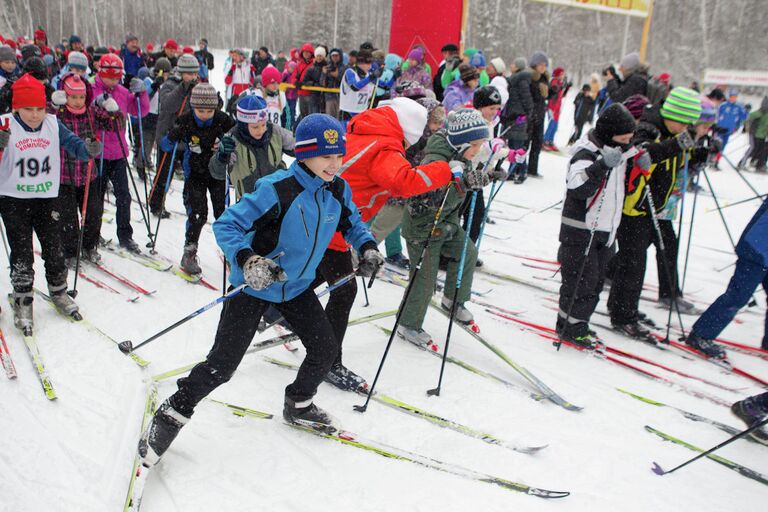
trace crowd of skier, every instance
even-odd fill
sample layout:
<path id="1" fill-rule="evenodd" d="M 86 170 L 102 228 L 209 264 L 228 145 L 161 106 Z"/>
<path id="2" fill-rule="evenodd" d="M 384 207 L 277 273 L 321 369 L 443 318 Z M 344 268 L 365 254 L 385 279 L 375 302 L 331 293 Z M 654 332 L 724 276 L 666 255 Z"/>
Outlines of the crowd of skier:
<path id="1" fill-rule="evenodd" d="M 438 283 L 444 291 L 439 304 L 457 322 L 470 326 L 475 321 L 470 308 L 474 271 L 483 265 L 477 252 L 488 215 L 483 189 L 508 182 L 519 185 L 542 174 L 540 151 L 561 152 L 554 144 L 564 101 L 573 83 L 562 66 L 550 70 L 550 58 L 543 52 L 513 59 L 509 67 L 501 57 L 488 58 L 482 51 L 446 43 L 436 70 L 427 63 L 427 49 L 417 45 L 402 57 L 365 43 L 353 51 L 307 43 L 285 52 L 231 50 L 225 63 L 216 63 L 203 38 L 195 49 L 168 38 L 158 50 L 129 33 L 120 48 L 86 47 L 76 34 L 51 47 L 42 29 L 32 39 L 4 39 L 0 51 L 0 213 L 8 241 L 14 323 L 27 337 L 33 334 L 34 269 L 33 232 L 40 241 L 50 299 L 62 313 L 79 319 L 79 308 L 68 290 L 68 272 L 101 263 L 100 250 L 150 258 L 134 239 L 131 205 L 137 201 L 153 250 L 161 220 L 170 216 L 164 200 L 175 174 L 181 175 L 187 219 L 180 269 L 192 281 L 203 278 L 197 248 L 212 205 L 214 235 L 228 266 L 232 295 L 225 301 L 212 349 L 159 407 L 138 448 L 146 466 L 157 462 L 205 396 L 232 377 L 261 324 L 278 320 L 299 337 L 307 352 L 294 381 L 285 388 L 284 417 L 289 422 L 334 432 L 339 425 L 312 401 L 323 379 L 347 390 L 367 390 L 367 380 L 343 365 L 342 346 L 358 287 L 354 275 L 373 278 L 386 267 L 410 273 L 393 334 L 425 349 L 442 349 L 422 325 Z M 570 139 L 557 259 L 562 280 L 555 326 L 560 341 L 597 351 L 603 344 L 590 323 L 605 285 L 611 283 L 607 303 L 612 329 L 641 343 L 658 344 L 639 308 L 649 245 L 656 246 L 660 301 L 674 314 L 698 316 L 684 343 L 707 358 L 726 360 L 726 352 L 716 339 L 761 284 L 768 290 L 768 201 L 762 204 L 734 247 L 738 260 L 727 290 L 704 312 L 685 299 L 678 279 L 679 213 L 684 193 L 698 190 L 700 176 L 723 165 L 728 138 L 742 128 L 749 133 L 750 150 L 735 168 L 765 173 L 768 150 L 768 97 L 754 113 L 738 101 L 738 91 L 718 86 L 704 94 L 692 87 L 673 86 L 667 72 L 654 76 L 635 52 L 583 83 L 574 99 L 574 132 Z M 751 426 L 768 413 L 768 393 L 734 403 L 733 412 Z M 107 192 L 114 194 L 117 242 L 101 228 Z M 218 91 L 208 80 L 215 65 L 224 67 L 226 91 Z M 332 289 L 324 308 L 313 290 L 325 282 Z M 752 435 L 768 443 L 766 431 L 756 430 Z"/>

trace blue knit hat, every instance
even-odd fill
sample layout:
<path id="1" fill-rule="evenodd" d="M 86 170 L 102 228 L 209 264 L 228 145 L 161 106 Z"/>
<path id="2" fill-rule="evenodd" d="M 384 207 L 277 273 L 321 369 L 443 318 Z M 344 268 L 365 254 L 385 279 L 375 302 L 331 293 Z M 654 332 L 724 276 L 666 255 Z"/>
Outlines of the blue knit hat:
<path id="1" fill-rule="evenodd" d="M 463 108 L 458 110 L 450 112 L 447 116 L 446 120 L 447 138 L 448 142 L 460 153 L 464 152 L 472 141 L 484 139 L 488 139 L 490 132 L 487 124 L 479 111 L 471 108 Z"/>
<path id="2" fill-rule="evenodd" d="M 486 67 L 486 60 L 482 52 L 483 51 L 479 51 L 473 55 L 469 63 L 476 68 L 481 67 Z"/>
<path id="3" fill-rule="evenodd" d="M 337 154 L 345 155 L 345 141 L 344 128 L 337 119 L 325 114 L 310 114 L 302 119 L 297 126 L 295 136 L 296 140 L 294 152 L 297 159 L 303 160 L 319 156 Z"/>
<path id="4" fill-rule="evenodd" d="M 252 94 L 244 96 L 238 100 L 237 107 L 237 121 L 249 124 L 254 124 L 267 121 L 268 117 L 267 105 L 265 101 L 262 97 Z"/>

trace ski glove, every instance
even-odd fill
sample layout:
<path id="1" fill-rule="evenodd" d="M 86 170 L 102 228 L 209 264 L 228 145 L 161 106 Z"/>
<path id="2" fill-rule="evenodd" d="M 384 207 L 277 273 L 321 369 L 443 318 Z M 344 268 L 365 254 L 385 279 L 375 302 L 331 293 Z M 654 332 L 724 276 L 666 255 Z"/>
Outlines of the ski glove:
<path id="1" fill-rule="evenodd" d="M 603 163 L 607 168 L 611 169 L 617 166 L 621 163 L 622 159 L 622 150 L 617 147 L 604 146 L 600 151 Z"/>
<path id="2" fill-rule="evenodd" d="M 364 277 L 371 277 L 377 274 L 380 267 L 384 265 L 385 261 L 380 252 L 376 249 L 366 249 L 358 266 L 357 274 Z"/>
<path id="3" fill-rule="evenodd" d="M 516 164 L 520 164 L 526 161 L 527 154 L 526 150 L 522 148 L 518 148 L 518 149 L 510 151 L 507 159 L 511 163 Z"/>
<path id="4" fill-rule="evenodd" d="M 257 255 L 253 255 L 248 258 L 243 266 L 243 274 L 247 285 L 255 290 L 262 290 L 268 287 L 277 281 L 283 282 L 287 280 L 287 276 L 284 271 L 277 263 L 270 259 Z"/>
<path id="5" fill-rule="evenodd" d="M 98 140 L 93 140 L 88 137 L 85 141 L 85 146 L 88 153 L 90 157 L 95 157 L 101 154 L 102 150 L 102 143 Z"/>
<path id="6" fill-rule="evenodd" d="M 117 102 L 106 92 L 96 97 L 94 101 L 95 105 L 100 108 L 110 113 L 118 112 L 119 108 Z"/>
<path id="7" fill-rule="evenodd" d="M 635 158 L 634 164 L 644 171 L 648 171 L 652 165 L 652 161 L 650 155 L 645 151 L 641 151 Z"/>
<path id="8" fill-rule="evenodd" d="M 465 163 L 454 160 L 449 162 L 449 166 L 453 175 L 454 182 L 460 191 L 463 191 L 471 189 L 481 189 L 490 182 L 490 177 L 485 173 L 481 171 L 469 170 L 465 171 Z"/>
<path id="9" fill-rule="evenodd" d="M 5 150 L 9 142 L 10 138 L 10 131 L 6 130 L 0 130 L 0 150 Z"/>
<path id="10" fill-rule="evenodd" d="M 66 105 L 67 101 L 67 95 L 65 91 L 61 90 L 58 90 L 53 92 L 51 97 L 51 101 L 54 106 L 59 107 Z"/>
<path id="11" fill-rule="evenodd" d="M 235 140 L 233 136 L 226 133 L 221 139 L 218 149 L 218 154 L 220 158 L 220 161 L 226 161 L 229 155 L 235 151 L 236 144 Z"/>
<path id="12" fill-rule="evenodd" d="M 676 137 L 677 142 L 680 148 L 685 151 L 692 149 L 694 146 L 694 141 L 690 133 L 686 129 Z"/>
<path id="13" fill-rule="evenodd" d="M 146 89 L 144 81 L 135 77 L 130 80 L 129 87 L 130 92 L 134 94 L 139 94 L 145 91 Z"/>

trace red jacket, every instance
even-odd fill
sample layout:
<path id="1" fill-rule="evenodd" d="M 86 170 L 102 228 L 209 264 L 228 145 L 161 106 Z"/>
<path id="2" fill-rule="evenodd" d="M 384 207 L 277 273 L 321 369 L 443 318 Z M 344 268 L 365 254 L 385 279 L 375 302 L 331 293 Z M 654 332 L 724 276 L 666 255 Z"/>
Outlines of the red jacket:
<path id="1" fill-rule="evenodd" d="M 305 43 L 300 50 L 295 74 L 296 78 L 295 83 L 297 87 L 303 84 L 306 72 L 314 65 L 314 47 L 309 43 Z M 312 91 L 298 89 L 298 96 L 308 96 L 312 94 Z M 303 57 L 304 50 L 310 52 L 312 56 L 309 61 L 305 61 Z"/>
<path id="2" fill-rule="evenodd" d="M 344 165 L 352 164 L 344 170 L 342 176 L 348 183 L 352 192 L 352 198 L 359 211 L 363 221 L 367 222 L 375 216 L 390 197 L 410 197 L 443 187 L 452 180 L 452 174 L 447 162 L 439 161 L 414 167 L 407 161 L 403 144 L 404 135 L 394 111 L 389 107 L 379 107 L 356 115 L 348 124 L 346 139 L 346 154 L 344 158 Z M 337 231 L 329 246 L 330 250 L 347 251 L 347 245 L 342 236 Z"/>

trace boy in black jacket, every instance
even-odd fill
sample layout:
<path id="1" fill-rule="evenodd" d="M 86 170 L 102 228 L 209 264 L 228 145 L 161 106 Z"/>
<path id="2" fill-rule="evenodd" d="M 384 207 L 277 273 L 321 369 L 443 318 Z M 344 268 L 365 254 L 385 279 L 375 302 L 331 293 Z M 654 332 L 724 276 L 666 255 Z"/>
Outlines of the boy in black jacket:
<path id="1" fill-rule="evenodd" d="M 180 116 L 171 130 L 161 141 L 161 151 L 172 152 L 175 144 L 184 144 L 183 165 L 185 180 L 183 196 L 188 218 L 186 229 L 184 253 L 181 262 L 181 269 L 193 276 L 200 275 L 202 271 L 197 261 L 197 246 L 201 231 L 207 220 L 208 213 L 206 192 L 210 195 L 216 220 L 223 213 L 225 205 L 226 183 L 209 175 L 208 166 L 209 161 L 218 147 L 220 137 L 233 127 L 234 121 L 226 114 L 220 110 L 220 99 L 214 87 L 207 83 L 196 84 L 192 90 L 190 98 L 191 111 Z"/>

